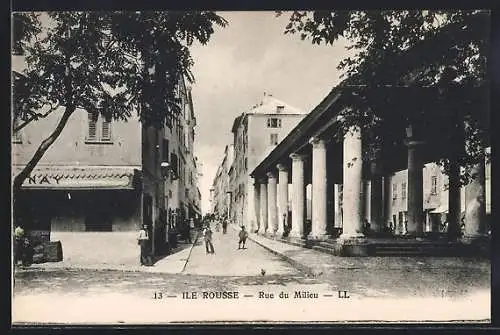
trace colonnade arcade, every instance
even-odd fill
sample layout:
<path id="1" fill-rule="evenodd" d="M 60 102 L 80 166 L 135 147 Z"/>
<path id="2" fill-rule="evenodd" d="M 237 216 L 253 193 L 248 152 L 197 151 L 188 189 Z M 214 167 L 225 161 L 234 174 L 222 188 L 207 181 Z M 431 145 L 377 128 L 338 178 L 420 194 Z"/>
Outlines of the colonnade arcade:
<path id="1" fill-rule="evenodd" d="M 424 230 L 423 188 L 423 166 L 429 159 L 425 152 L 425 142 L 419 141 L 412 137 L 410 126 L 404 148 L 400 148 L 400 167 L 393 163 L 399 159 L 394 157 L 383 156 L 370 162 L 364 162 L 362 158 L 363 137 L 359 128 L 353 127 L 345 134 L 342 141 L 333 140 L 331 136 L 335 122 L 330 122 L 326 126 L 324 120 L 314 127 L 311 120 L 308 127 L 289 136 L 289 142 L 283 144 L 252 172 L 254 192 L 253 207 L 252 230 L 263 234 L 282 237 L 287 222 L 291 222 L 290 237 L 314 239 L 324 239 L 331 236 L 336 227 L 341 227 L 341 239 L 365 238 L 365 218 L 369 218 L 370 230 L 376 233 L 382 231 L 391 217 L 387 210 L 390 175 L 397 170 L 408 169 L 407 192 L 407 233 L 416 237 L 422 237 Z M 484 191 L 484 163 L 477 166 L 478 177 L 467 186 L 467 208 L 465 220 L 465 238 L 473 239 L 482 235 L 481 222 L 485 216 Z M 311 184 L 311 226 L 306 225 L 306 186 Z M 334 206 L 342 203 L 341 222 L 335 222 Z M 365 201 L 370 201 L 369 213 L 365 212 Z M 369 193 L 364 187 L 366 179 L 370 181 Z M 297 128 L 306 127 L 306 121 L 299 124 Z M 334 192 L 341 184 L 342 192 Z M 292 150 L 285 151 L 285 145 Z M 457 191 L 449 194 L 457 195 Z M 289 196 L 289 183 L 291 192 Z"/>

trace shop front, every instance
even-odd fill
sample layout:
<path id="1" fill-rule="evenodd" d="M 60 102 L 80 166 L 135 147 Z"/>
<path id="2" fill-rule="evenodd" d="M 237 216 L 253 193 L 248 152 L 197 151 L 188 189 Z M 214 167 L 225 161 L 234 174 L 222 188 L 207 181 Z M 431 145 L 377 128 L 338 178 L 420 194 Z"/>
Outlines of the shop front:
<path id="1" fill-rule="evenodd" d="M 140 171 L 131 167 L 93 167 L 41 166 L 36 168 L 23 184 L 21 191 L 14 196 L 15 207 L 14 224 L 23 226 L 28 235 L 35 239 L 61 241 L 65 260 L 82 261 L 102 260 L 103 257 L 119 258 L 136 257 L 137 251 L 135 238 L 142 221 Z"/>

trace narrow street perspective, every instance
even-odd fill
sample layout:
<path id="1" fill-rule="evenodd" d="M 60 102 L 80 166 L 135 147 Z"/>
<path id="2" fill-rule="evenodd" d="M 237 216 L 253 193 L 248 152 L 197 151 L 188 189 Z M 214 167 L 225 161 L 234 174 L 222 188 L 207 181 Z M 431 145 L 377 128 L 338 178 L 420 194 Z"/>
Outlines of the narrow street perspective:
<path id="1" fill-rule="evenodd" d="M 262 276 L 262 272 L 268 276 L 297 275 L 298 271 L 285 262 L 279 257 L 271 253 L 254 242 L 249 241 L 245 249 L 238 249 L 238 232 L 234 228 L 236 227 L 230 227 L 225 235 L 221 232 L 214 232 L 213 244 L 215 250 L 215 254 L 206 254 L 203 238 L 201 236 L 199 241 L 192 251 L 184 272 L 187 274 L 200 275 L 229 276 Z"/>
<path id="2" fill-rule="evenodd" d="M 491 321 L 491 197 L 490 83 L 487 77 L 491 13 L 487 10 L 359 10 L 335 11 L 70 11 L 12 11 L 12 261 L 12 325 L 72 324 L 310 323 L 487 323 Z"/>

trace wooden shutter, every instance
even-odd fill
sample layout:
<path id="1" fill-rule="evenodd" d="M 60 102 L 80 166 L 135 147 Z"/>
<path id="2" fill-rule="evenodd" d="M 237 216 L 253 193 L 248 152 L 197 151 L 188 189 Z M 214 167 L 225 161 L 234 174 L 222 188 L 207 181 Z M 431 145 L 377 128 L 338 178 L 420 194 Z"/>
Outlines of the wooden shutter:
<path id="1" fill-rule="evenodd" d="M 172 170 L 178 177 L 179 173 L 178 164 L 177 155 L 175 153 L 171 153 L 171 160 L 170 165 L 172 169 Z"/>
<path id="2" fill-rule="evenodd" d="M 163 151 L 162 160 L 167 162 L 169 159 L 169 141 L 167 139 L 163 138 Z"/>
<path id="3" fill-rule="evenodd" d="M 97 139 L 97 128 L 96 130 L 97 125 L 97 121 L 98 120 L 94 119 L 93 115 L 89 114 L 88 132 L 87 139 L 91 141 L 96 141 Z"/>
<path id="4" fill-rule="evenodd" d="M 111 139 L 111 121 L 105 120 L 103 120 L 102 125 L 102 133 L 101 140 L 104 141 L 110 141 Z"/>

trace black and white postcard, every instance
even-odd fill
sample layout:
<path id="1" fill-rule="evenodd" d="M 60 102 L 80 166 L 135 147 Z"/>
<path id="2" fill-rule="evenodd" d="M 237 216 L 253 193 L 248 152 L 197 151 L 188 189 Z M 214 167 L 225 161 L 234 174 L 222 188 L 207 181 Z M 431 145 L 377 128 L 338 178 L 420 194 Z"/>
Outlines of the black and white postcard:
<path id="1" fill-rule="evenodd" d="M 69 11 L 12 12 L 12 324 L 78 324 L 277 323 L 490 323 L 491 241 L 490 87 L 487 70 L 490 47 L 490 12 L 486 10 L 447 10 L 223 11 Z"/>

